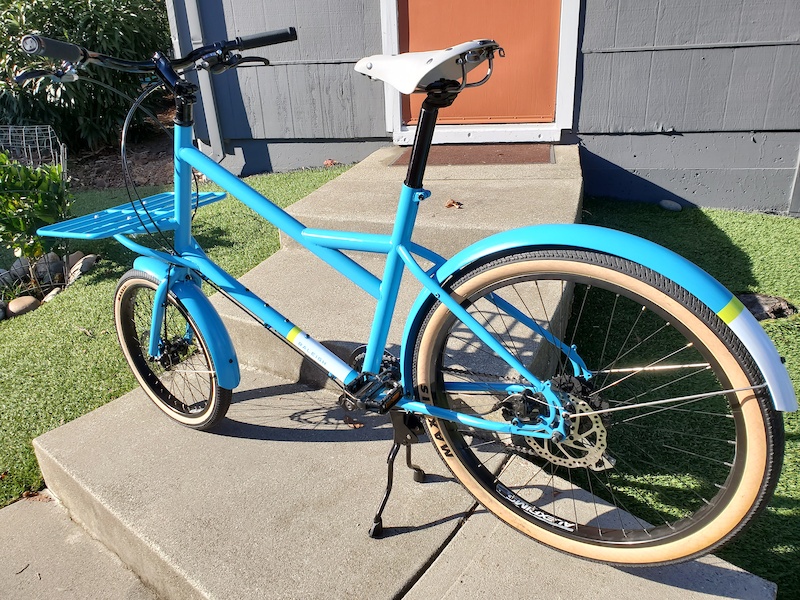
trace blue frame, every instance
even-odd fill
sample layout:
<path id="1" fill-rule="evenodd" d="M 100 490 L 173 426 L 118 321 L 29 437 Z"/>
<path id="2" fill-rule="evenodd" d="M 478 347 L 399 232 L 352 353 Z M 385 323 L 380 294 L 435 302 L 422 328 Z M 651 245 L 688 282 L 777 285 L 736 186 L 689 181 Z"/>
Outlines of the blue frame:
<path id="1" fill-rule="evenodd" d="M 194 196 L 191 190 L 193 167 L 378 300 L 362 371 L 377 374 L 381 364 L 402 278 L 406 268 L 424 287 L 411 311 L 404 332 L 400 362 L 404 395 L 396 406 L 409 412 L 465 424 L 489 431 L 541 438 L 567 434 L 567 423 L 561 416 L 561 403 L 547 382 L 541 382 L 442 288 L 443 281 L 476 260 L 510 250 L 545 246 L 578 247 L 606 252 L 641 263 L 677 282 L 719 314 L 748 346 L 766 378 L 778 410 L 795 410 L 797 405 L 792 386 L 768 337 L 746 311 L 741 311 L 731 293 L 698 267 L 664 248 L 621 232 L 581 225 L 548 225 L 525 227 L 497 234 L 473 244 L 449 260 L 410 241 L 420 202 L 430 195 L 428 191 L 403 185 L 391 235 L 309 228 L 192 146 L 192 127 L 174 126 L 175 184 L 171 210 L 164 209 L 167 194 L 144 199 L 141 207 L 112 209 L 41 229 L 39 234 L 66 237 L 112 237 L 139 255 L 133 266 L 148 272 L 161 282 L 156 291 L 151 331 L 160 330 L 167 292 L 172 292 L 186 304 L 207 341 L 221 386 L 232 389 L 241 381 L 234 348 L 218 314 L 199 290 L 200 278 L 211 281 L 270 330 L 280 335 L 345 386 L 361 375 L 209 259 L 190 233 L 193 208 L 225 197 L 221 194 L 206 193 Z M 420 312 L 433 297 L 441 302 L 477 336 L 531 384 L 527 389 L 517 384 L 497 385 L 498 392 L 518 393 L 526 389 L 542 394 L 553 410 L 537 424 L 499 423 L 414 401 L 411 386 L 411 350 Z M 156 228 L 144 204 L 156 205 L 158 229 L 174 230 L 175 255 L 142 246 L 127 236 Z M 576 348 L 568 346 L 516 311 L 519 319 L 561 351 L 570 362 L 576 376 L 592 377 Z M 381 279 L 345 254 L 344 250 L 384 254 L 387 258 Z M 161 352 L 158 336 L 151 336 L 149 353 L 157 357 Z M 447 384 L 449 390 L 473 389 L 467 384 Z M 425 271 L 415 256 L 433 264 Z M 499 297 L 497 305 L 513 310 Z M 139 213 L 138 221 L 126 213 Z"/>
<path id="2" fill-rule="evenodd" d="M 135 266 L 144 268 L 160 279 L 153 315 L 152 330 L 157 331 L 163 318 L 163 299 L 192 273 L 201 274 L 270 329 L 283 337 L 326 371 L 330 377 L 346 385 L 354 381 L 360 374 L 210 260 L 191 235 L 191 168 L 195 168 L 247 206 L 374 297 L 377 301 L 362 372 L 378 373 L 380 368 L 403 274 L 405 268 L 432 294 L 439 299 L 482 340 L 532 384 L 530 389 L 543 394 L 555 410 L 539 424 L 499 423 L 428 405 L 412 400 L 409 393 L 410 382 L 404 381 L 405 396 L 397 403 L 397 407 L 415 413 L 466 424 L 491 431 L 549 439 L 556 432 L 566 436 L 567 422 L 560 417 L 560 403 L 547 382 L 540 381 L 462 307 L 445 292 L 434 273 L 448 261 L 438 254 L 411 241 L 419 203 L 431 194 L 426 190 L 402 185 L 393 232 L 388 235 L 308 228 L 303 224 L 195 148 L 192 143 L 190 127 L 176 125 L 174 138 L 175 168 L 174 217 L 172 224 L 176 256 L 140 245 L 122 232 L 112 236 L 120 243 L 144 257 Z M 238 364 L 223 359 L 234 352 L 213 346 L 211 350 L 221 385 L 239 380 Z M 386 254 L 386 263 L 382 277 L 378 278 L 345 254 L 343 250 Z M 573 351 L 559 342 L 558 346 L 571 359 L 577 374 L 591 375 Z M 159 356 L 158 338 L 152 336 L 149 351 L 154 356 Z M 425 271 L 414 256 L 432 263 L 432 267 Z M 501 386 L 509 393 L 522 390 L 520 385 Z M 197 302 L 196 310 L 205 313 L 214 309 Z M 200 321 L 212 322 L 213 318 L 201 315 Z M 161 262 L 165 268 L 157 269 L 152 260 Z M 217 345 L 211 338 L 209 346 Z"/>

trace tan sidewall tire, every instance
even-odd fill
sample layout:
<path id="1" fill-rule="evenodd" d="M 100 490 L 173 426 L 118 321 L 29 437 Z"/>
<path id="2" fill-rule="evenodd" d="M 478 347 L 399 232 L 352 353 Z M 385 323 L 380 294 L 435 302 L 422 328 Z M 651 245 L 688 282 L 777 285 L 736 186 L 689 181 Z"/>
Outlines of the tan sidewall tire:
<path id="1" fill-rule="evenodd" d="M 171 418 L 189 427 L 205 430 L 210 428 L 224 417 L 230 402 L 231 391 L 218 387 L 213 362 L 209 367 L 213 373 L 213 390 L 210 401 L 211 406 L 204 412 L 200 418 L 192 418 L 168 407 L 160 398 L 140 372 L 123 336 L 122 314 L 123 306 L 132 287 L 145 287 L 155 291 L 158 284 L 142 274 L 142 276 L 126 275 L 121 279 L 116 292 L 114 306 L 115 324 L 119 343 L 125 358 L 130 368 L 143 390 L 157 407 Z M 190 325 L 208 361 L 212 360 L 204 339 L 200 334 L 195 324 L 183 306 L 175 299 L 170 297 L 170 304 L 174 307 L 179 308 L 182 315 Z"/>
<path id="2" fill-rule="evenodd" d="M 759 499 L 767 466 L 767 438 L 765 422 L 759 402 L 752 392 L 743 392 L 737 395 L 742 411 L 743 430 L 736 433 L 746 438 L 745 463 L 736 493 L 724 511 L 697 531 L 673 541 L 667 540 L 662 545 L 625 547 L 603 546 L 561 536 L 528 521 L 502 504 L 483 487 L 462 464 L 454 453 L 446 454 L 442 443 L 436 443 L 437 434 L 447 435 L 443 424 L 434 419 L 427 419 L 430 435 L 439 454 L 453 473 L 481 504 L 505 522 L 533 538 L 560 550 L 595 560 L 620 564 L 642 564 L 663 563 L 682 560 L 705 551 L 730 535 L 749 514 Z M 750 387 L 751 383 L 728 348 L 702 320 L 673 298 L 633 277 L 602 266 L 566 260 L 539 259 L 512 263 L 490 269 L 466 281 L 455 290 L 455 295 L 464 298 L 500 279 L 509 279 L 519 275 L 533 273 L 591 276 L 629 290 L 663 308 L 676 318 L 710 349 L 719 362 L 734 389 Z M 436 334 L 447 320 L 450 312 L 440 304 L 424 327 L 418 348 L 417 357 L 433 357 Z M 430 360 L 417 363 L 417 383 L 431 385 L 436 379 Z"/>

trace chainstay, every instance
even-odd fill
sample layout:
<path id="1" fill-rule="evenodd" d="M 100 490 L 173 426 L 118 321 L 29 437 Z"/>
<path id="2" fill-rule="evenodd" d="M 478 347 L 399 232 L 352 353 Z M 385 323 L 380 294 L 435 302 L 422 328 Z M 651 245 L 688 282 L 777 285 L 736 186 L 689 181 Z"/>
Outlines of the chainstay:
<path id="1" fill-rule="evenodd" d="M 505 443 L 500 440 L 494 435 L 476 428 L 458 429 L 459 433 L 467 433 L 473 437 L 488 442 L 492 442 L 502 447 L 505 453 L 542 458 L 541 456 L 531 449 Z M 455 369 L 451 367 L 440 369 L 444 372 L 462 375 L 467 375 L 492 380 L 498 380 L 497 375 L 488 374 L 464 369 Z M 508 383 L 516 383 L 522 385 L 521 380 L 507 380 Z M 536 401 L 545 406 L 549 406 L 546 402 L 536 399 Z M 489 414 L 496 411 L 491 411 L 484 414 Z"/>

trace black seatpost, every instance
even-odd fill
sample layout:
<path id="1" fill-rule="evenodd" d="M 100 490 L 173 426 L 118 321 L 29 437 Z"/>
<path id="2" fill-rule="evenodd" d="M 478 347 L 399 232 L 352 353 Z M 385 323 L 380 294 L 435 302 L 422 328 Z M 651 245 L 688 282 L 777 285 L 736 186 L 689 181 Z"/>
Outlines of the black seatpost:
<path id="1" fill-rule="evenodd" d="M 416 189 L 421 188 L 425 169 L 431 145 L 439 109 L 450 106 L 458 95 L 459 83 L 454 81 L 441 80 L 428 86 L 426 98 L 423 102 L 421 109 L 405 183 L 409 187 Z"/>

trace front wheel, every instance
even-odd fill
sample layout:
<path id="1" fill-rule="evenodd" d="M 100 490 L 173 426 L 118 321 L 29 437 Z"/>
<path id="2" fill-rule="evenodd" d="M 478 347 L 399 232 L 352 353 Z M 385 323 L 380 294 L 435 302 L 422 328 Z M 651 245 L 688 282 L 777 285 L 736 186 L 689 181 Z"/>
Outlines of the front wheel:
<path id="1" fill-rule="evenodd" d="M 232 391 L 218 386 L 216 371 L 205 340 L 180 300 L 170 292 L 167 298 L 163 323 L 159 333 L 161 354 L 158 358 L 151 357 L 148 350 L 151 334 L 151 320 L 155 293 L 159 282 L 147 273 L 132 269 L 121 278 L 116 291 L 114 309 L 116 329 L 123 353 L 132 371 L 144 390 L 159 409 L 183 425 L 200 430 L 209 430 L 225 416 L 231 401 Z"/>
<path id="2" fill-rule="evenodd" d="M 558 549 L 587 558 L 618 564 L 661 564 L 689 559 L 717 548 L 738 533 L 769 500 L 781 469 L 783 450 L 783 426 L 752 357 L 721 319 L 685 290 L 643 266 L 601 253 L 571 250 L 517 252 L 464 271 L 448 289 L 476 319 L 538 378 L 549 383 L 572 416 L 569 437 L 560 441 L 502 435 L 443 420 L 426 419 L 430 437 L 442 459 L 461 482 L 488 510 L 521 532 Z M 524 384 L 528 383 L 437 301 L 428 311 L 415 341 L 414 386 L 421 401 L 491 420 L 534 423 L 549 410 L 533 393 L 500 394 L 498 383 Z M 543 330 L 575 348 L 593 376 L 577 378 L 563 352 L 546 341 Z"/>

